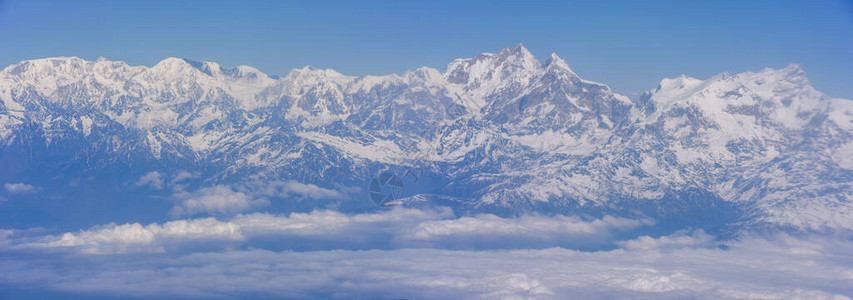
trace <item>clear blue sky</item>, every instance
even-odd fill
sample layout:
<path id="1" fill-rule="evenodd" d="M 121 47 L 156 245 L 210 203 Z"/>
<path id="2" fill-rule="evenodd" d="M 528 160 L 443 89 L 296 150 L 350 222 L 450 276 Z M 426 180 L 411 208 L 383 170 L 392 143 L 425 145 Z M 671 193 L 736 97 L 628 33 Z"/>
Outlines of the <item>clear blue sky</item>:
<path id="1" fill-rule="evenodd" d="M 539 1 L 496 2 L 474 1 L 402 1 L 358 2 L 304 1 L 296 2 L 202 1 L 0 1 L 0 65 L 8 65 L 21 60 L 54 56 L 79 56 L 89 60 L 101 56 L 149 66 L 168 56 L 215 61 L 225 66 L 250 65 L 270 74 L 286 74 L 290 69 L 308 65 L 330 67 L 351 75 L 398 73 L 424 65 L 441 69 L 453 59 L 501 49 L 522 42 L 541 60 L 553 51 L 565 59 L 581 77 L 609 84 L 616 91 L 628 95 L 655 87 L 661 78 L 685 74 L 703 79 L 724 71 L 733 73 L 798 63 L 806 70 L 814 86 L 834 97 L 853 99 L 853 3 L 849 1 Z"/>

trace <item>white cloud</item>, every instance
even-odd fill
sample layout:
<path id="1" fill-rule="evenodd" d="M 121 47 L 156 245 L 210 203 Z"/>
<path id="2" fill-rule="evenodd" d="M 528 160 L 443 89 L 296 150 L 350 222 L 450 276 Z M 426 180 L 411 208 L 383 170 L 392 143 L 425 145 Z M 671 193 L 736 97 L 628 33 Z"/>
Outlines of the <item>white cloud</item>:
<path id="1" fill-rule="evenodd" d="M 160 252 L 192 245 L 200 241 L 221 241 L 225 247 L 233 244 L 254 245 L 257 240 L 274 239 L 284 244 L 284 248 L 297 249 L 302 244 L 314 244 L 318 247 L 347 249 L 396 248 L 425 247 L 442 248 L 462 247 L 476 249 L 500 249 L 530 247 L 539 248 L 580 245 L 590 242 L 591 237 L 608 240 L 610 233 L 631 230 L 651 222 L 646 220 L 634 220 L 608 217 L 585 221 L 575 217 L 557 216 L 553 217 L 537 216 L 524 216 L 516 218 L 502 218 L 492 215 L 456 218 L 449 208 L 438 208 L 434 210 L 424 210 L 396 207 L 374 213 L 346 214 L 331 210 L 317 210 L 307 213 L 292 213 L 288 215 L 276 215 L 264 213 L 242 214 L 223 220 L 204 218 L 172 221 L 161 224 L 142 225 L 137 223 L 119 225 L 111 224 L 75 233 L 44 237 L 41 241 L 20 245 L 28 247 L 70 247 L 86 253 L 104 254 L 134 252 Z"/>
<path id="2" fill-rule="evenodd" d="M 694 248 L 705 248 L 715 246 L 715 237 L 711 235 L 706 234 L 703 230 L 699 229 L 691 232 L 685 231 L 679 231 L 671 235 L 658 238 L 654 238 L 649 236 L 641 236 L 634 240 L 626 241 L 618 243 L 623 247 L 627 249 L 641 250 L 658 249 Z"/>
<path id="3" fill-rule="evenodd" d="M 506 236 L 545 237 L 567 234 L 577 235 L 582 234 L 602 234 L 614 229 L 632 229 L 640 226 L 653 224 L 653 220 L 641 220 L 618 218 L 607 216 L 601 219 L 585 221 L 578 217 L 558 215 L 553 217 L 537 216 L 523 216 L 516 218 L 503 218 L 493 215 L 486 214 L 473 217 L 463 217 L 458 219 L 430 221 L 419 224 L 412 232 L 413 237 L 419 239 L 431 239 L 439 237 L 456 235 L 469 236 L 481 236 L 502 237 Z"/>
<path id="4" fill-rule="evenodd" d="M 395 235 L 414 226 L 423 221 L 451 217 L 452 213 L 447 209 L 432 211 L 409 209 L 395 209 L 384 212 L 349 215 L 329 210 L 320 210 L 307 213 L 292 213 L 288 215 L 275 215 L 260 213 L 236 216 L 227 221 L 220 221 L 213 217 L 171 221 L 161 224 L 154 223 L 144 226 L 138 223 L 104 225 L 73 233 L 69 232 L 58 236 L 46 236 L 37 241 L 18 244 L 18 248 L 68 248 L 91 254 L 105 254 L 147 252 L 165 252 L 166 247 L 179 248 L 183 246 L 190 246 L 201 241 L 214 241 L 239 242 L 251 238 L 266 238 L 307 237 L 322 241 L 332 241 L 339 240 L 338 244 L 345 244 L 349 241 L 370 240 L 370 236 L 385 233 Z"/>
<path id="5" fill-rule="evenodd" d="M 293 181 L 285 181 L 284 184 L 284 190 L 287 192 L 304 196 L 309 198 L 316 199 L 341 199 L 345 196 L 334 190 L 322 188 L 312 184 L 306 184 Z"/>
<path id="6" fill-rule="evenodd" d="M 11 237 L 16 233 L 12 230 L 4 229 L 0 229 L 0 246 L 5 246 L 9 245 L 11 241 Z"/>
<path id="7" fill-rule="evenodd" d="M 347 199 L 346 195 L 338 191 L 324 188 L 311 184 L 301 183 L 292 180 L 278 181 L 256 182 L 246 187 L 253 192 L 267 196 L 282 197 L 301 197 L 318 200 L 336 200 Z"/>
<path id="8" fill-rule="evenodd" d="M 174 216 L 196 215 L 202 213 L 218 215 L 227 215 L 247 211 L 257 207 L 268 205 L 269 201 L 263 198 L 256 198 L 243 192 L 233 190 L 231 187 L 220 185 L 202 188 L 191 193 L 183 191 L 179 191 L 174 197 L 180 201 L 179 205 L 174 207 L 170 213 Z"/>
<path id="9" fill-rule="evenodd" d="M 760 298 L 844 299 L 853 292 L 853 261 L 849 260 L 853 245 L 848 236 L 829 237 L 777 234 L 769 237 L 747 236 L 724 242 L 700 230 L 684 231 L 661 237 L 644 236 L 615 243 L 619 249 L 589 252 L 560 248 L 564 240 L 582 239 L 588 236 L 610 236 L 618 232 L 637 229 L 652 222 L 610 217 L 589 220 L 565 216 L 524 216 L 506 219 L 491 215 L 456 217 L 449 209 L 421 210 L 396 207 L 386 210 L 354 214 L 323 210 L 285 215 L 254 213 L 223 219 L 209 217 L 148 224 L 111 224 L 54 236 L 34 236 L 35 231 L 22 240 L 12 231 L 0 229 L 0 284 L 119 296 L 134 295 L 149 298 L 165 297 L 240 298 L 250 295 L 284 298 L 419 298 L 427 299 L 472 298 L 490 299 L 631 298 L 680 299 Z M 468 241 L 479 241 L 485 248 L 469 247 Z M 138 252 L 156 253 L 139 257 Z M 518 247 L 505 251 L 507 244 Z M 15 251 L 29 253 L 17 257 Z"/>
<path id="10" fill-rule="evenodd" d="M 138 179 L 135 186 L 146 186 L 158 190 L 162 189 L 164 184 L 163 176 L 159 172 L 155 171 L 150 171 Z"/>
<path id="11" fill-rule="evenodd" d="M 316 186 L 311 184 L 305 184 L 294 181 L 272 181 L 266 182 L 258 181 L 243 185 L 232 186 L 220 185 L 200 188 L 194 191 L 186 191 L 187 185 L 180 183 L 199 174 L 182 171 L 176 175 L 170 184 L 173 191 L 172 198 L 178 203 L 169 213 L 174 217 L 189 216 L 201 214 L 206 214 L 223 216 L 250 211 L 270 204 L 269 199 L 282 198 L 291 199 L 289 198 L 321 200 L 342 200 L 347 199 L 347 195 L 341 192 Z M 160 174 L 149 176 L 160 180 Z"/>
<path id="12" fill-rule="evenodd" d="M 243 239 L 237 225 L 225 222 L 220 222 L 213 218 L 202 218 L 204 219 L 170 221 L 161 225 L 151 224 L 144 226 L 138 223 L 134 223 L 119 225 L 111 224 L 76 233 L 66 233 L 58 237 L 45 237 L 41 243 L 28 244 L 29 246 L 79 249 L 81 253 L 94 254 L 106 254 L 144 252 L 165 252 L 164 245 L 177 242 L 193 242 L 215 240 L 239 240 Z"/>
<path id="13" fill-rule="evenodd" d="M 671 245 L 661 248 L 638 248 L 591 252 L 576 251 L 558 248 L 540 249 L 469 251 L 434 249 L 409 249 L 354 251 L 337 250 L 304 252 L 256 250 L 150 255 L 140 258 L 132 255 L 88 257 L 82 260 L 58 259 L 46 264 L 45 257 L 23 256 L 0 260 L 0 283 L 65 291 L 151 298 L 166 297 L 232 298 L 259 297 L 294 298 L 382 299 L 403 298 L 432 299 L 464 298 L 469 299 L 562 299 L 571 298 L 594 299 L 632 298 L 675 299 L 848 299 L 853 291 L 853 261 L 849 260 L 849 253 L 853 253 L 853 243 L 847 239 L 775 237 L 744 239 L 727 243 L 730 248 L 671 247 L 672 240 L 683 241 L 686 234 L 681 232 L 675 236 L 656 238 L 657 242 L 642 241 L 643 245 Z M 330 213 L 316 218 L 339 218 Z M 293 225 L 294 230 L 311 227 Z"/>
<path id="14" fill-rule="evenodd" d="M 171 181 L 171 184 L 174 185 L 180 183 L 189 179 L 192 179 L 200 177 L 200 174 L 197 172 L 191 172 L 183 170 L 181 170 L 175 175 Z"/>
<path id="15" fill-rule="evenodd" d="M 6 183 L 5 185 L 4 183 L 4 188 L 10 193 L 14 194 L 18 194 L 29 193 L 34 191 L 37 189 L 33 186 L 28 184 L 22 183 Z"/>

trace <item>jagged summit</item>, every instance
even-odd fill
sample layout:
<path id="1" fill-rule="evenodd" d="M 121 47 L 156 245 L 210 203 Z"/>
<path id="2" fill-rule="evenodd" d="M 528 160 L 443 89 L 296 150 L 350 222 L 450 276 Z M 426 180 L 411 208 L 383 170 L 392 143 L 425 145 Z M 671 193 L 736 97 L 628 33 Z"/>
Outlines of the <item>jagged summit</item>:
<path id="1" fill-rule="evenodd" d="M 201 61 L 197 61 L 185 58 L 181 59 L 189 64 L 189 65 L 206 74 L 210 76 L 222 76 L 222 69 L 218 63 L 213 62 Z"/>
<path id="2" fill-rule="evenodd" d="M 31 80 L 41 80 L 36 76 L 79 72 L 83 75 L 96 65 L 101 71 L 108 72 L 112 69 L 132 69 L 137 73 L 143 73 L 160 78 L 171 74 L 179 76 L 194 74 L 212 77 L 227 77 L 247 79 L 257 79 L 269 83 L 269 80 L 309 76 L 315 77 L 334 78 L 345 81 L 354 79 L 359 77 L 344 75 L 332 69 L 320 69 L 310 66 L 291 70 L 285 77 L 270 76 L 252 67 L 243 65 L 234 67 L 225 68 L 214 62 L 193 60 L 188 58 L 168 57 L 150 67 L 140 66 L 130 66 L 120 61 L 114 61 L 101 57 L 94 61 L 87 61 L 78 57 L 55 57 L 23 61 L 7 67 L 1 73 L 8 74 L 17 74 L 27 70 L 38 73 L 31 76 Z M 458 59 L 450 63 L 441 74 L 445 81 L 462 86 L 467 90 L 476 90 L 485 92 L 490 88 L 500 88 L 496 85 L 501 81 L 511 81 L 528 82 L 540 75 L 549 67 L 567 71 L 574 75 L 567 63 L 554 54 L 543 62 L 539 62 L 522 43 L 518 45 L 500 50 L 495 53 L 485 53 L 475 57 L 466 59 Z M 413 73 L 426 74 L 434 74 L 431 68 L 423 67 Z M 478 98 L 486 95 L 477 95 Z"/>
<path id="3" fill-rule="evenodd" d="M 544 68 L 548 69 L 549 68 L 556 68 L 560 69 L 565 70 L 573 74 L 575 73 L 571 70 L 571 69 L 566 61 L 559 57 L 556 53 L 552 53 L 542 64 Z"/>
<path id="4" fill-rule="evenodd" d="M 358 78 L 355 76 L 350 76 L 342 74 L 335 70 L 331 69 L 320 69 L 309 65 L 301 68 L 291 70 L 286 77 L 312 76 L 332 78 L 346 78 L 351 79 Z"/>
<path id="5" fill-rule="evenodd" d="M 193 63 L 199 64 L 201 63 L 195 61 L 183 58 L 175 57 L 167 57 L 150 68 L 153 69 L 176 69 L 190 67 L 194 68 L 201 71 L 198 67 L 193 65 Z"/>
<path id="6" fill-rule="evenodd" d="M 79 73 L 83 71 L 93 71 L 96 66 L 128 67 L 127 64 L 121 61 L 112 61 L 104 57 L 100 57 L 94 61 L 88 61 L 79 57 L 73 56 L 62 56 L 60 57 L 54 57 L 26 60 L 7 66 L 0 71 L 0 74 L 21 76 L 25 73 L 32 75 L 40 75 L 49 76 L 53 74 L 64 74 Z"/>
<path id="7" fill-rule="evenodd" d="M 513 47 L 503 49 L 495 53 L 484 53 L 472 58 L 460 59 L 456 59 L 445 67 L 444 73 L 449 82 L 458 84 L 467 83 L 478 80 L 483 80 L 502 79 L 512 75 L 516 71 L 523 70 L 529 72 L 533 72 L 541 70 L 541 64 L 521 43 Z"/>
<path id="8" fill-rule="evenodd" d="M 792 128 L 802 128 L 818 113 L 826 110 L 829 103 L 829 97 L 814 89 L 809 83 L 804 71 L 797 65 L 793 64 L 781 69 L 767 68 L 758 72 L 746 72 L 732 75 L 724 72 L 705 80 L 700 80 L 683 75 L 676 78 L 662 80 L 657 89 L 647 96 L 654 108 L 660 113 L 667 110 L 680 107 L 693 107 L 715 116 L 727 115 L 734 110 L 738 110 L 740 115 L 750 111 L 750 115 Z"/>
<path id="9" fill-rule="evenodd" d="M 495 53 L 495 56 L 500 57 L 508 57 L 506 58 L 512 57 L 517 58 L 521 60 L 528 60 L 532 58 L 535 59 L 532 53 L 521 43 L 520 43 L 512 47 L 502 49 Z"/>

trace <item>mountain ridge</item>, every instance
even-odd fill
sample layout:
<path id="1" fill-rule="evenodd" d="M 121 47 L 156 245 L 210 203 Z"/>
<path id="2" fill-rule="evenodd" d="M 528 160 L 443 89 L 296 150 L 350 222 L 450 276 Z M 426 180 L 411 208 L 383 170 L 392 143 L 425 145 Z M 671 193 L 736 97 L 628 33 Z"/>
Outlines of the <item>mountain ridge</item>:
<path id="1" fill-rule="evenodd" d="M 715 227 L 737 224 L 788 226 L 803 229 L 838 228 L 853 229 L 853 174 L 849 166 L 853 120 L 849 100 L 833 99 L 812 88 L 799 65 L 735 74 L 722 73 L 704 81 L 683 76 L 665 80 L 635 101 L 611 91 L 606 85 L 579 78 L 556 53 L 540 62 L 521 44 L 500 51 L 452 61 L 443 71 L 425 67 L 398 75 L 347 76 L 330 69 L 303 68 L 291 70 L 286 76 L 269 76 L 249 66 L 223 68 L 215 63 L 168 57 L 150 68 L 102 59 L 93 62 L 69 56 L 25 61 L 0 70 L 0 141 L 4 158 L 0 164 L 10 166 L 12 159 L 24 159 L 26 167 L 10 168 L 0 179 L 48 180 L 33 169 L 82 164 L 75 174 L 137 161 L 141 166 L 129 173 L 185 168 L 210 170 L 198 184 L 240 184 L 249 178 L 294 180 L 329 188 L 361 186 L 382 169 L 416 167 L 437 184 L 407 188 L 410 198 L 450 201 L 461 211 L 557 211 L 567 213 L 639 213 L 666 218 L 680 215 L 724 213 L 736 215 Z M 39 154 L 23 158 L 14 153 L 35 153 Z"/>

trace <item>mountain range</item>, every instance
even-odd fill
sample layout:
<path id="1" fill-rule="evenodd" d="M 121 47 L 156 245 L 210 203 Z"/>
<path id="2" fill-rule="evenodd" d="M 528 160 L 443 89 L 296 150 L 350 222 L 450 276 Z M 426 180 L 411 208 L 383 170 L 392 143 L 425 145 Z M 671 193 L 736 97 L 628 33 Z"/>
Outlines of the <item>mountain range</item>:
<path id="1" fill-rule="evenodd" d="M 352 209 L 377 209 L 368 193 L 378 175 L 389 171 L 401 179 L 405 191 L 393 202 L 411 206 L 444 205 L 460 213 L 622 215 L 649 217 L 665 228 L 695 227 L 710 230 L 770 227 L 812 231 L 853 229 L 853 101 L 832 98 L 814 89 L 799 65 L 737 74 L 725 73 L 703 80 L 683 76 L 664 80 L 636 100 L 614 93 L 607 85 L 582 79 L 555 53 L 542 62 L 520 45 L 451 62 L 442 70 L 427 68 L 384 76 L 347 76 L 330 69 L 300 68 L 284 76 L 270 76 L 248 66 L 224 68 L 215 63 L 170 57 L 149 68 L 103 59 L 88 61 L 71 56 L 22 61 L 0 71 L 0 182 L 31 185 L 35 191 L 21 195 L 8 188 L 1 206 L 18 205 L 40 213 L 33 217 L 62 219 L 61 215 L 92 207 L 154 220 L 175 217 L 167 213 L 179 193 L 224 185 L 245 195 L 265 188 L 273 210 L 306 210 L 322 206 Z M 12 225 L 35 223 L 9 209 L 0 212 Z M 14 205 L 15 197 L 30 197 L 31 203 Z M 329 193 L 314 198 L 308 189 Z"/>

